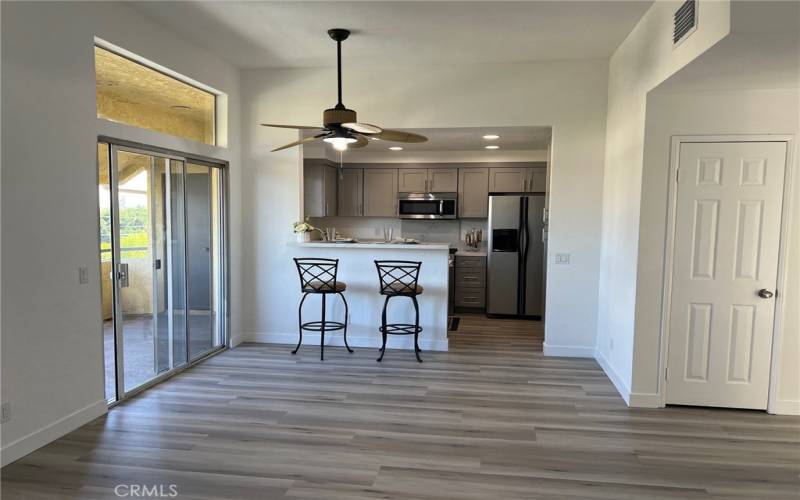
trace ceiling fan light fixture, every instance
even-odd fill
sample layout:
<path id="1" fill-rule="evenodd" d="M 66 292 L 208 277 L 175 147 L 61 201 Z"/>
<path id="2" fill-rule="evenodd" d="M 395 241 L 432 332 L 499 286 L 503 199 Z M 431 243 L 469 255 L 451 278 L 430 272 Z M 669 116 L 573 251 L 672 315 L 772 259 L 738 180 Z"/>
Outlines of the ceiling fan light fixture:
<path id="1" fill-rule="evenodd" d="M 348 144 L 357 142 L 357 138 L 346 136 L 336 136 L 332 137 L 327 137 L 322 140 L 332 145 L 335 150 L 339 151 L 343 151 L 347 150 Z"/>

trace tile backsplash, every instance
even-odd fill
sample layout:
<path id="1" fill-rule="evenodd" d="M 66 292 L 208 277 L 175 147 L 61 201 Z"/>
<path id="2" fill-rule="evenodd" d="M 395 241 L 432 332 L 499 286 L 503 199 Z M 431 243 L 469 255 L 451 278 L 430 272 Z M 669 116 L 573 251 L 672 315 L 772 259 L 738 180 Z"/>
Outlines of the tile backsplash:
<path id="1" fill-rule="evenodd" d="M 395 237 L 413 238 L 423 242 L 448 243 L 454 246 L 464 246 L 464 240 L 466 233 L 473 229 L 482 229 L 484 233 L 484 246 L 487 235 L 487 219 L 433 220 L 417 220 L 386 218 L 338 217 L 326 217 L 324 218 L 313 218 L 309 221 L 316 227 L 327 228 L 335 227 L 337 232 L 343 236 L 366 240 L 373 239 L 378 240 L 383 238 L 383 228 L 388 227 L 393 227 Z M 314 238 L 319 239 L 319 233 L 315 233 Z"/>

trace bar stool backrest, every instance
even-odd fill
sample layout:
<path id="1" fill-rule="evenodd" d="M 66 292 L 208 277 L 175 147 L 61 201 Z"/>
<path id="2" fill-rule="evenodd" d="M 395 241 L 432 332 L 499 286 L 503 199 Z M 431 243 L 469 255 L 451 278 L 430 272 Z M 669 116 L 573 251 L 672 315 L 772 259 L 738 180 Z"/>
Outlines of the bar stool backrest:
<path id="1" fill-rule="evenodd" d="M 417 284 L 421 263 L 414 261 L 376 260 L 375 264 L 378 272 L 380 284 L 380 293 L 386 295 L 413 295 L 417 293 Z"/>
<path id="2" fill-rule="evenodd" d="M 337 281 L 338 259 L 314 258 L 294 258 L 295 263 L 298 271 L 301 285 L 301 291 L 306 292 L 319 292 L 337 290 Z"/>

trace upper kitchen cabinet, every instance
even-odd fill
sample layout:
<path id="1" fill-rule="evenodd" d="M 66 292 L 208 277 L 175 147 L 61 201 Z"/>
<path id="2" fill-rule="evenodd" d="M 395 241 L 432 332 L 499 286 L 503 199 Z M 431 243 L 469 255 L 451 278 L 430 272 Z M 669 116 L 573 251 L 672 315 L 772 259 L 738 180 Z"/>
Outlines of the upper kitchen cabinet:
<path id="1" fill-rule="evenodd" d="M 494 193 L 503 192 L 546 192 L 546 166 L 540 167 L 494 167 L 490 169 L 489 187 L 489 191 Z"/>
<path id="2" fill-rule="evenodd" d="M 404 193 L 450 192 L 456 192 L 458 188 L 458 168 L 400 168 L 398 178 L 398 191 Z"/>
<path id="3" fill-rule="evenodd" d="M 547 171 L 546 167 L 538 167 L 534 168 L 530 168 L 529 171 L 530 176 L 529 187 L 528 191 L 533 192 L 547 192 Z"/>
<path id="4" fill-rule="evenodd" d="M 304 163 L 304 211 L 306 216 L 316 217 L 333 216 L 337 215 L 337 185 L 338 169 L 327 164 L 323 159 L 306 159 Z"/>
<path id="5" fill-rule="evenodd" d="M 382 168 L 374 168 L 370 169 L 364 169 L 363 176 L 363 183 L 364 187 L 363 192 L 363 215 L 377 217 L 396 217 L 397 213 L 398 169 Z"/>
<path id="6" fill-rule="evenodd" d="M 433 168 L 428 170 L 428 191 L 441 193 L 446 192 L 456 192 L 458 188 L 458 173 L 459 169 L 455 168 Z"/>
<path id="7" fill-rule="evenodd" d="M 458 180 L 459 212 L 459 217 L 464 218 L 488 218 L 489 168 L 461 168 Z"/>
<path id="8" fill-rule="evenodd" d="M 494 167 L 490 169 L 489 188 L 489 192 L 525 192 L 527 176 L 527 168 L 521 167 Z"/>
<path id="9" fill-rule="evenodd" d="M 408 168 L 403 168 L 399 169 L 398 180 L 398 188 L 399 192 L 407 193 L 418 192 L 428 192 L 427 186 L 428 184 L 428 169 Z"/>
<path id="10" fill-rule="evenodd" d="M 360 168 L 344 168 L 338 184 L 338 216 L 363 216 L 363 180 L 364 170 Z"/>

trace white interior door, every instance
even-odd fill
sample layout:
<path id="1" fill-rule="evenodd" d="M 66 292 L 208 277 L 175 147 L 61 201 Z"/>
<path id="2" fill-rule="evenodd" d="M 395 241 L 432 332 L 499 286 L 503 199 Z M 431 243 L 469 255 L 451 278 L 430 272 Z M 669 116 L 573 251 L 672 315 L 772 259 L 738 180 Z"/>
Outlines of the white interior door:
<path id="1" fill-rule="evenodd" d="M 784 142 L 744 142 L 740 143 L 683 143 L 680 147 L 672 283 L 666 400 L 667 404 L 678 404 L 763 409 L 767 408 L 777 274 L 786 146 Z"/>

